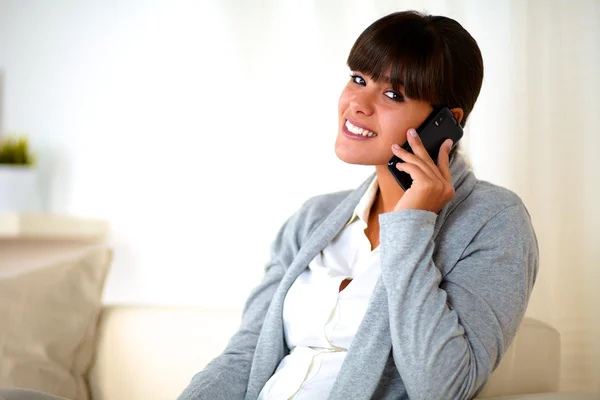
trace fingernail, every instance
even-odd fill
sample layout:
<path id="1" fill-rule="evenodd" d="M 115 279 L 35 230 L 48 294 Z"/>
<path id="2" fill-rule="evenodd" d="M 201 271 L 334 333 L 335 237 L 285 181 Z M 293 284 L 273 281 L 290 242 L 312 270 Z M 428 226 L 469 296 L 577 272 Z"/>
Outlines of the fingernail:
<path id="1" fill-rule="evenodd" d="M 411 129 L 410 128 L 409 133 L 412 137 L 416 137 L 417 135 L 417 133 L 415 129 Z"/>
<path id="2" fill-rule="evenodd" d="M 448 147 L 451 149 L 453 145 L 453 141 L 450 139 L 447 141 L 449 142 Z"/>
<path id="3" fill-rule="evenodd" d="M 401 147 L 397 144 L 393 144 L 392 147 L 394 150 L 399 150 L 400 148 Z"/>

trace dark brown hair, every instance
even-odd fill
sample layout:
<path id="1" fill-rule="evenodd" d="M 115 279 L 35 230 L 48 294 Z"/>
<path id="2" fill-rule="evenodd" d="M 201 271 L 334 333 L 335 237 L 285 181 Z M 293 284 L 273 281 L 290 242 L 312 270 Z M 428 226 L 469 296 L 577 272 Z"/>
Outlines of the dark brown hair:
<path id="1" fill-rule="evenodd" d="M 464 126 L 480 92 L 483 78 L 483 62 L 480 50 L 474 38 L 456 21 L 447 17 L 426 15 L 413 11 L 405 11 L 388 15 L 374 22 L 357 39 L 350 52 L 347 63 L 351 70 L 366 74 L 376 81 L 389 77 L 394 90 L 399 90 L 400 85 L 404 85 L 404 93 L 408 98 L 426 101 L 433 105 L 445 105 L 451 108 L 460 107 L 465 112 L 460 125 Z"/>

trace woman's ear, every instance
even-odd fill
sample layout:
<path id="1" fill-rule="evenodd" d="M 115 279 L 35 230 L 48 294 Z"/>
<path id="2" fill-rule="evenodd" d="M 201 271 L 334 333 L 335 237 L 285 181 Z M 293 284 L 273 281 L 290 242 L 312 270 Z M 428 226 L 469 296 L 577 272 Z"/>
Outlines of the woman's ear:
<path id="1" fill-rule="evenodd" d="M 454 108 L 450 110 L 455 118 L 458 122 L 460 124 L 463 118 L 464 114 L 464 113 L 463 109 L 459 108 Z"/>

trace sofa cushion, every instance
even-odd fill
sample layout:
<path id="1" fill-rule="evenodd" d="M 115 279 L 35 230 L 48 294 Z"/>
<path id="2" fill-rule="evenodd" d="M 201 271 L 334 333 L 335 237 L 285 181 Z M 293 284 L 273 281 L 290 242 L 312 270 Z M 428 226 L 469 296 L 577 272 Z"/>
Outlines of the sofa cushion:
<path id="1" fill-rule="evenodd" d="M 89 378 L 93 400 L 160 400 L 177 398 L 188 384 L 193 375 L 203 369 L 210 360 L 220 354 L 231 337 L 239 327 L 241 320 L 241 309 L 143 306 L 111 306 L 103 309 L 99 329 L 97 352 Z"/>
<path id="2" fill-rule="evenodd" d="M 559 332 L 553 327 L 544 322 L 526 316 L 522 321 L 517 334 L 510 345 L 506 350 L 500 364 L 494 371 L 478 398 L 483 398 L 536 393 L 559 392 L 561 350 Z"/>
<path id="3" fill-rule="evenodd" d="M 18 387 L 34 389 L 71 399 L 85 400 L 89 398 L 84 376 L 90 365 L 95 347 L 95 332 L 101 305 L 102 290 L 112 257 L 111 249 L 103 246 L 90 248 L 65 260 L 22 270 L 13 268 L 8 274 L 0 271 L 0 387 Z"/>

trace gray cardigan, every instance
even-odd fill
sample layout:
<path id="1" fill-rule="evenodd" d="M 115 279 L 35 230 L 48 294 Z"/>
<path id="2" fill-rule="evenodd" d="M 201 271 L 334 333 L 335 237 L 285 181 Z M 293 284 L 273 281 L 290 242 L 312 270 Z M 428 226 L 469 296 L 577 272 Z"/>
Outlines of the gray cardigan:
<path id="1" fill-rule="evenodd" d="M 380 214 L 381 276 L 372 294 L 367 312 L 357 332 L 329 396 L 333 400 L 402 399 L 429 400 L 474 398 L 482 389 L 513 339 L 525 312 L 538 270 L 538 245 L 528 212 L 519 197 L 508 190 L 476 179 L 462 155 L 456 153 L 451 162 L 451 171 L 456 192 L 454 199 L 437 214 L 418 209 Z M 254 400 L 288 351 L 283 334 L 282 309 L 286 293 L 296 278 L 309 263 L 343 228 L 373 177 L 369 177 L 357 190 L 323 195 L 308 200 L 281 228 L 271 248 L 271 260 L 266 264 L 263 281 L 250 295 L 244 308 L 240 330 L 231 338 L 224 352 L 193 377 L 179 400 Z"/>

